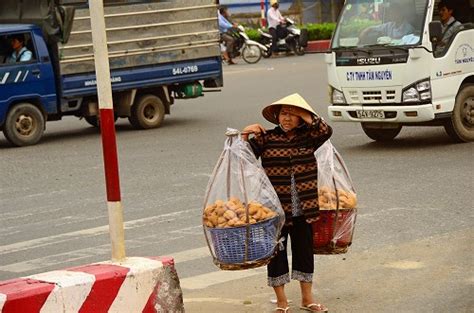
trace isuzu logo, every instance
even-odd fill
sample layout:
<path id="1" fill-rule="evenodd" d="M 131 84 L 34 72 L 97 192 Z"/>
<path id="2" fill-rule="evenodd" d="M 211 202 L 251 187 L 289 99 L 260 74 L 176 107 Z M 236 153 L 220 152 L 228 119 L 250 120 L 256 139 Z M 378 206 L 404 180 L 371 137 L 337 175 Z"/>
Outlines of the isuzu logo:
<path id="1" fill-rule="evenodd" d="M 357 64 L 360 65 L 369 65 L 380 64 L 381 62 L 381 58 L 379 57 L 372 57 L 368 58 L 358 58 L 357 60 Z"/>

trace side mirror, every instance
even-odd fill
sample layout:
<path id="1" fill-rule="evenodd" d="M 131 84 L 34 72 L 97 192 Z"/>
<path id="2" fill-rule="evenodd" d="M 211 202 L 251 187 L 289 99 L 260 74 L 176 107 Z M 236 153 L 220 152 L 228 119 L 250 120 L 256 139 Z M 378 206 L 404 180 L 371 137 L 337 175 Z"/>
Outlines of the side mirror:
<path id="1" fill-rule="evenodd" d="M 432 44 L 436 44 L 440 42 L 442 38 L 442 25 L 440 21 L 433 21 L 429 23 L 429 35 L 430 41 Z"/>

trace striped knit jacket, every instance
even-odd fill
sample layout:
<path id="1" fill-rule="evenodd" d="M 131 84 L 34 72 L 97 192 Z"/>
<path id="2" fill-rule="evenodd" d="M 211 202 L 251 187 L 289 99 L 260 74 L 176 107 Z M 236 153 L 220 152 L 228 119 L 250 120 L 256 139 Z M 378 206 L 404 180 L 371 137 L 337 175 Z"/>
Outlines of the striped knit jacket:
<path id="1" fill-rule="evenodd" d="M 290 139 L 284 131 L 279 126 L 257 137 L 252 138 L 249 142 L 257 158 L 261 157 L 262 164 L 282 204 L 286 219 L 285 225 L 292 225 L 291 177 L 293 172 L 296 183 L 296 189 L 298 193 L 300 204 L 307 222 L 311 222 L 316 220 L 319 211 L 317 187 L 317 165 L 314 153 L 332 134 L 332 129 L 322 118 L 314 117 L 311 125 L 305 124 L 296 129 L 296 136 Z"/>

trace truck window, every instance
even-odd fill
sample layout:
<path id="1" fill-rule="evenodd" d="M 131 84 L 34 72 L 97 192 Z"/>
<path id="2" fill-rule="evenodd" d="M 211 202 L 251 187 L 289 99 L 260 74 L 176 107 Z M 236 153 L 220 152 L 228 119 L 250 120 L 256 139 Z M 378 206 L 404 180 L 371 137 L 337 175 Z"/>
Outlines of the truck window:
<path id="1" fill-rule="evenodd" d="M 20 62 L 31 62 L 36 60 L 35 49 L 30 33 L 15 33 L 17 34 L 2 35 L 0 38 L 0 60 L 3 65 L 8 64 L 12 64 Z"/>
<path id="2" fill-rule="evenodd" d="M 423 28 L 427 6 L 427 0 L 347 0 L 341 13 L 336 31 L 332 41 L 333 45 L 332 48 L 361 47 L 375 45 L 415 45 L 420 43 L 423 32 Z"/>

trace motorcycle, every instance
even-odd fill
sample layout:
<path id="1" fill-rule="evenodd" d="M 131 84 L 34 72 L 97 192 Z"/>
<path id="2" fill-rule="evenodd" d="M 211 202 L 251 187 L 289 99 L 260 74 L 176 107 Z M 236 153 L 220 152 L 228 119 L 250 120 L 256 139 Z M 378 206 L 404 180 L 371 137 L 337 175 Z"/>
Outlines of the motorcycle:
<path id="1" fill-rule="evenodd" d="M 241 55 L 243 59 L 246 63 L 252 64 L 256 63 L 261 59 L 263 54 L 267 53 L 268 48 L 260 43 L 250 39 L 245 32 L 245 28 L 241 25 L 240 25 L 228 32 L 234 39 L 234 45 L 232 51 L 227 51 L 232 59 Z"/>
<path id="2" fill-rule="evenodd" d="M 301 29 L 297 28 L 294 21 L 289 18 L 285 18 L 285 23 L 282 28 L 284 28 L 282 32 L 283 36 L 279 36 L 278 40 L 277 45 L 278 52 L 284 52 L 288 54 L 292 52 L 299 56 L 300 56 L 305 54 L 305 47 L 307 47 L 308 40 L 308 36 L 307 29 Z M 263 57 L 266 58 L 270 57 L 272 54 L 271 45 L 272 47 L 272 36 L 268 32 L 264 32 L 262 29 L 258 29 L 260 36 L 259 42 L 264 45 L 268 49 L 263 53 Z"/>

